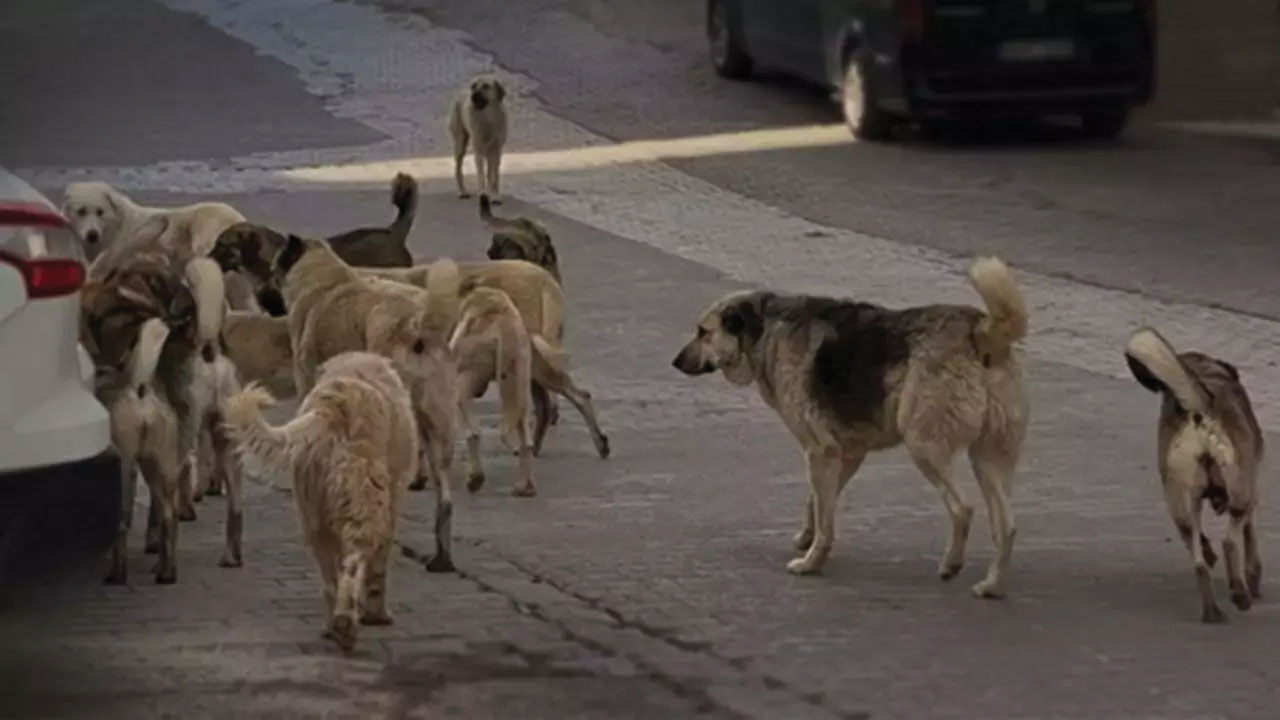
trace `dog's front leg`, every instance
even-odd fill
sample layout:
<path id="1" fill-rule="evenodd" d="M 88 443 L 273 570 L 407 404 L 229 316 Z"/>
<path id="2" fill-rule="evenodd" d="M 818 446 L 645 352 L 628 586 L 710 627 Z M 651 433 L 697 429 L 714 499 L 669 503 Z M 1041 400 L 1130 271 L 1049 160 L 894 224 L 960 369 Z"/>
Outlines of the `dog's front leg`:
<path id="1" fill-rule="evenodd" d="M 861 461 L 861 455 L 847 462 L 843 460 L 841 450 L 837 447 L 812 448 L 806 452 L 806 464 L 813 501 L 815 526 L 813 539 L 805 555 L 789 562 L 786 569 L 793 574 L 810 574 L 819 572 L 826 561 L 834 540 L 834 520 L 836 503 L 843 482 L 852 475 Z"/>
<path id="2" fill-rule="evenodd" d="M 802 552 L 809 550 L 813 541 L 815 529 L 815 500 L 813 491 L 811 486 L 806 492 L 806 500 L 803 524 L 801 530 L 796 533 L 793 538 L 793 544 L 796 550 Z"/>
<path id="3" fill-rule="evenodd" d="M 485 160 L 486 156 L 478 144 L 473 149 L 473 158 L 476 174 L 476 183 L 483 193 L 487 190 L 487 172 Z"/>
<path id="4" fill-rule="evenodd" d="M 1250 593 L 1254 599 L 1261 598 L 1260 586 L 1262 574 L 1262 563 L 1256 534 L 1255 519 L 1256 512 L 1251 509 L 1244 527 L 1244 546 L 1246 579 Z"/>
<path id="5" fill-rule="evenodd" d="M 230 440 L 222 429 L 222 415 L 217 413 L 211 423 L 211 447 L 216 476 L 224 478 L 227 491 L 227 506 L 224 553 L 219 563 L 220 567 L 233 568 L 242 566 L 242 536 L 243 532 L 242 481 L 238 460 L 234 457 Z"/>
<path id="6" fill-rule="evenodd" d="M 488 152 L 486 159 L 487 181 L 488 189 L 492 204 L 501 204 L 500 191 L 500 168 L 502 156 L 502 146 L 496 143 Z"/>

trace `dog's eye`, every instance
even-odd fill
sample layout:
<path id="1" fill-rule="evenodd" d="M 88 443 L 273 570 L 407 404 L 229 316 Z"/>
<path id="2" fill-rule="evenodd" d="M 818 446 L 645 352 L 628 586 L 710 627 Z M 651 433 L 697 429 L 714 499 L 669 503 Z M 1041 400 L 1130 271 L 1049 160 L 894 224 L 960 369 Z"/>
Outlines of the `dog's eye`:
<path id="1" fill-rule="evenodd" d="M 412 347 L 412 351 L 416 354 L 422 354 L 425 349 L 425 344 L 423 340 L 419 339 L 414 344 Z"/>
<path id="2" fill-rule="evenodd" d="M 700 339 L 704 338 L 707 334 L 707 330 L 702 327 L 697 327 L 697 338 Z"/>
<path id="3" fill-rule="evenodd" d="M 87 212 L 86 208 L 81 208 L 76 211 L 77 216 L 81 217 L 85 217 L 87 213 Z"/>
<path id="4" fill-rule="evenodd" d="M 103 209 L 100 208 L 96 210 L 96 215 L 99 217 L 103 217 L 104 213 Z"/>

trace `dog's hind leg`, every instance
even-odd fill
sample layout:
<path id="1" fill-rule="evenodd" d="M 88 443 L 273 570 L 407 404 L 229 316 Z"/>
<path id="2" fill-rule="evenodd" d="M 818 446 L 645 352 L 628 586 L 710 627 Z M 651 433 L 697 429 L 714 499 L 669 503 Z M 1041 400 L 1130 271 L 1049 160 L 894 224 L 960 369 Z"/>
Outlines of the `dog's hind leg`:
<path id="1" fill-rule="evenodd" d="M 473 393 L 472 389 L 477 383 L 469 375 L 461 375 L 458 381 L 459 390 L 457 400 L 457 407 L 460 421 L 466 432 L 467 453 L 464 460 L 467 477 L 466 487 L 469 492 L 474 493 L 480 490 L 486 479 L 485 473 L 481 464 L 480 449 L 480 434 L 470 413 L 471 403 Z"/>
<path id="2" fill-rule="evenodd" d="M 163 541 L 163 537 L 160 522 L 161 518 L 160 503 L 157 493 L 152 487 L 149 480 L 144 477 L 144 481 L 147 485 L 149 498 L 145 538 L 144 553 L 150 555 L 159 554 Z"/>
<path id="3" fill-rule="evenodd" d="M 590 393 L 578 388 L 567 373 L 552 367 L 549 363 L 537 358 L 535 353 L 533 371 L 536 381 L 548 389 L 567 398 L 579 412 L 587 424 L 598 455 L 603 459 L 608 458 L 611 451 L 608 438 L 601 430 L 597 421 Z M 533 451 L 535 455 L 539 453 L 546 422 L 544 418 L 548 411 L 545 403 L 539 404 L 537 395 L 533 397 L 537 420 L 533 441 Z"/>
<path id="4" fill-rule="evenodd" d="M 177 507 L 178 519 L 183 522 L 190 522 L 197 519 L 194 503 L 194 489 L 200 482 L 198 469 L 200 465 L 198 455 L 195 451 L 189 453 L 180 472 L 180 477 L 177 489 Z"/>
<path id="5" fill-rule="evenodd" d="M 452 572 L 456 570 L 452 557 L 452 521 L 453 509 L 451 485 L 452 469 L 452 443 L 447 449 L 433 438 L 427 438 L 425 453 L 435 487 L 436 501 L 434 530 L 435 542 L 435 553 L 426 564 L 427 571 L 434 573 Z"/>
<path id="6" fill-rule="evenodd" d="M 159 535 L 159 555 L 155 570 L 155 581 L 159 584 L 172 584 L 177 580 L 176 561 L 178 526 L 178 501 L 181 467 L 175 458 L 163 457 L 144 458 L 141 463 L 141 469 L 151 494 Z"/>
<path id="7" fill-rule="evenodd" d="M 242 567 L 243 510 L 242 505 L 242 476 L 238 461 L 233 454 L 231 442 L 221 427 L 221 415 L 217 414 L 212 425 L 211 442 L 215 471 L 215 475 L 225 478 L 227 493 L 227 511 L 225 523 L 225 543 L 223 555 L 219 562 L 219 566 L 227 568 Z"/>
<path id="8" fill-rule="evenodd" d="M 121 487 L 120 514 L 117 534 L 110 551 L 108 572 L 104 580 L 106 584 L 124 584 L 127 580 L 127 558 L 128 536 L 131 530 L 136 492 L 138 466 L 135 455 L 128 453 L 121 461 L 120 483 Z"/>
<path id="9" fill-rule="evenodd" d="M 1017 531 L 1008 497 L 1017 456 L 1011 456 L 1007 448 L 980 441 L 969 449 L 972 468 L 985 501 L 993 544 L 996 549 L 996 556 L 992 561 L 985 578 L 971 588 L 973 595 L 983 598 L 1003 598 L 1006 592 L 1006 575 L 1010 566 L 1013 547 Z"/>
<path id="10" fill-rule="evenodd" d="M 917 467 L 925 477 L 940 493 L 950 516 L 952 524 L 952 532 L 938 569 L 939 577 L 945 580 L 953 579 L 963 566 L 968 536 L 974 509 L 966 503 L 954 485 L 952 468 L 954 451 L 915 436 L 908 436 L 905 440 L 909 453 Z"/>
<path id="11" fill-rule="evenodd" d="M 1231 601 L 1239 609 L 1243 611 L 1251 608 L 1253 599 L 1247 583 L 1244 548 L 1246 544 L 1244 531 L 1247 521 L 1248 510 L 1237 512 L 1237 508 L 1231 507 L 1226 537 L 1223 544 L 1223 552 L 1226 562 L 1226 567 L 1229 584 Z"/>
<path id="12" fill-rule="evenodd" d="M 1261 597 L 1261 591 L 1260 586 L 1262 574 L 1262 564 L 1255 527 L 1256 517 L 1255 511 L 1251 510 L 1248 515 L 1247 521 L 1244 527 L 1244 547 L 1246 580 L 1250 593 L 1255 600 Z"/>
<path id="13" fill-rule="evenodd" d="M 1180 482 L 1181 478 L 1172 478 L 1165 483 L 1165 497 L 1172 518 L 1178 531 L 1191 555 L 1198 588 L 1202 602 L 1202 622 L 1214 624 L 1225 623 L 1228 619 L 1217 603 L 1212 584 L 1210 569 L 1205 557 L 1202 544 L 1193 540 L 1202 534 L 1200 517 L 1201 499 L 1198 494 L 1198 486 L 1191 483 Z M 1177 468 L 1171 468 L 1175 473 Z"/>

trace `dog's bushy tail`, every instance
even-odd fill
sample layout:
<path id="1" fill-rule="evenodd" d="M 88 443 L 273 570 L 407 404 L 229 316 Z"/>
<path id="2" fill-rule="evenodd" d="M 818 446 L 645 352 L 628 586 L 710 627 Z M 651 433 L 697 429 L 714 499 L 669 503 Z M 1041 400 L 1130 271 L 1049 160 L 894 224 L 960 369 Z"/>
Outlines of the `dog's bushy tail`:
<path id="1" fill-rule="evenodd" d="M 1125 357 L 1131 371 L 1137 381 L 1150 391 L 1170 395 L 1186 413 L 1204 413 L 1209 409 L 1210 397 L 1206 388 L 1186 367 L 1178 357 L 1173 347 L 1154 329 L 1145 326 L 1131 335 L 1125 348 Z"/>
<path id="2" fill-rule="evenodd" d="M 224 426 L 247 470 L 260 477 L 292 478 L 292 453 L 290 447 L 290 430 L 294 425 L 310 423 L 310 413 L 303 413 L 284 426 L 275 428 L 268 423 L 262 413 L 262 408 L 273 406 L 276 400 L 269 392 L 256 383 L 251 383 L 238 393 L 226 400 L 224 408 Z"/>
<path id="3" fill-rule="evenodd" d="M 205 355 L 205 361 L 212 361 L 211 353 L 216 352 L 218 341 L 225 319 L 227 308 L 225 297 L 225 284 L 221 268 L 215 260 L 207 257 L 198 257 L 191 260 L 185 268 L 185 276 L 196 304 L 197 345 Z"/>
<path id="4" fill-rule="evenodd" d="M 397 215 L 390 227 L 390 234 L 403 245 L 407 240 L 409 232 L 415 219 L 419 195 L 417 182 L 411 175 L 404 173 L 398 173 L 394 178 L 391 185 L 391 198 L 393 206 L 397 209 Z"/>
<path id="5" fill-rule="evenodd" d="M 973 262 L 967 271 L 970 282 L 983 300 L 988 313 L 975 331 L 980 353 L 996 358 L 1004 357 L 1008 354 L 1013 343 L 1025 337 L 1029 328 L 1029 318 L 1025 303 L 1011 271 L 1003 261 L 994 257 L 982 257 Z"/>
<path id="6" fill-rule="evenodd" d="M 150 318 L 142 325 L 130 362 L 129 373 L 130 391 L 139 396 L 145 391 L 141 389 L 150 383 L 155 374 L 164 345 L 170 333 L 170 329 L 161 318 Z"/>
<path id="7" fill-rule="evenodd" d="M 461 277 L 457 263 L 447 257 L 436 261 L 429 266 L 426 288 L 427 298 L 427 306 L 423 319 L 423 323 L 425 327 L 436 332 L 443 338 L 458 320 L 461 301 L 460 295 Z"/>

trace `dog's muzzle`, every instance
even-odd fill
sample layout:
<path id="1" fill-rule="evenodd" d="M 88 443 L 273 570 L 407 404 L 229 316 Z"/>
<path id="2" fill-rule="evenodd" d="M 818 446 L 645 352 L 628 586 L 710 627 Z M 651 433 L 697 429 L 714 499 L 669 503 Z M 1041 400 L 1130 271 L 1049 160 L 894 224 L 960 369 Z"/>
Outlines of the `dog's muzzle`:
<path id="1" fill-rule="evenodd" d="M 85 235 L 85 240 L 88 244 L 93 245 L 99 241 L 100 237 L 98 231 L 94 230 L 89 230 Z"/>
<path id="2" fill-rule="evenodd" d="M 268 314 L 274 317 L 282 317 L 287 315 L 287 308 L 283 297 L 278 289 L 267 287 L 259 291 L 256 295 L 258 303 Z"/>
<path id="3" fill-rule="evenodd" d="M 470 97 L 471 102 L 474 107 L 479 110 L 482 110 L 486 108 L 488 104 L 488 100 L 483 93 L 477 91 L 472 93 Z"/>
<path id="4" fill-rule="evenodd" d="M 710 363 L 698 359 L 696 351 L 690 346 L 686 346 L 677 355 L 670 364 L 675 368 L 686 375 L 695 376 L 714 372 L 715 368 Z"/>

